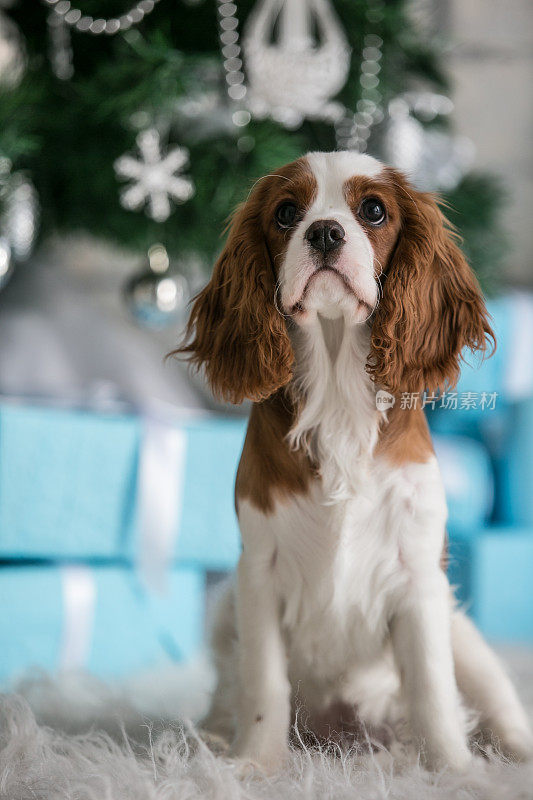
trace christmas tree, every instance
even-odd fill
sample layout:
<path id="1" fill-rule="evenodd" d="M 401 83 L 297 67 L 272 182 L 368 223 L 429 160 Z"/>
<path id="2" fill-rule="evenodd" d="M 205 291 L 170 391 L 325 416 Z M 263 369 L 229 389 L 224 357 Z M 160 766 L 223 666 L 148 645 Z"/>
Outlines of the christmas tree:
<path id="1" fill-rule="evenodd" d="M 463 236 L 465 249 L 485 288 L 491 288 L 504 248 L 498 217 L 499 192 L 490 176 L 469 173 L 470 147 L 451 131 L 449 86 L 440 61 L 440 43 L 417 24 L 406 0 L 239 0 L 176 0 L 104 1 L 21 0 L 0 16 L 0 43 L 8 54 L 0 63 L 0 197 L 4 238 L 15 237 L 8 216 L 16 186 L 26 185 L 26 201 L 39 199 L 41 233 L 84 230 L 143 253 L 157 241 L 183 261 L 200 256 L 208 274 L 227 216 L 260 176 L 310 150 L 348 148 L 369 152 L 409 171 L 420 188 L 440 191 L 448 205 L 447 214 Z"/>

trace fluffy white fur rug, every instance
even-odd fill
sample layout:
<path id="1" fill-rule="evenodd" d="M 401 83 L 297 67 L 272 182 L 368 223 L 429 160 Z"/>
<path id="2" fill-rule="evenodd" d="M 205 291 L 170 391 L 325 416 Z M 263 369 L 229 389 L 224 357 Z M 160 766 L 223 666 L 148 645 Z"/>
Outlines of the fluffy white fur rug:
<path id="1" fill-rule="evenodd" d="M 60 686 L 43 680 L 21 687 L 22 694 L 0 695 L 0 800 L 214 800 L 299 800 L 305 798 L 324 800 L 464 800 L 533 800 L 533 765 L 514 766 L 493 755 L 489 760 L 478 757 L 468 774 L 458 777 L 449 773 L 431 774 L 422 769 L 413 758 L 403 763 L 386 752 L 362 755 L 355 752 L 341 755 L 301 749 L 293 753 L 290 763 L 278 777 L 267 779 L 258 775 L 240 776 L 233 762 L 212 753 L 198 736 L 192 723 L 165 721 L 156 723 L 139 710 L 145 704 L 154 708 L 154 686 L 169 692 L 172 684 L 153 675 L 153 680 L 127 689 L 145 697 L 135 708 L 120 695 L 95 683 L 85 682 L 82 693 L 65 682 Z M 532 685 L 523 686 L 523 679 L 531 677 L 531 659 L 529 655 L 527 670 L 522 669 L 522 693 L 528 701 Z M 181 685 L 181 698 L 188 692 L 182 675 L 174 686 Z M 146 686 L 151 687 L 152 697 L 147 701 Z"/>

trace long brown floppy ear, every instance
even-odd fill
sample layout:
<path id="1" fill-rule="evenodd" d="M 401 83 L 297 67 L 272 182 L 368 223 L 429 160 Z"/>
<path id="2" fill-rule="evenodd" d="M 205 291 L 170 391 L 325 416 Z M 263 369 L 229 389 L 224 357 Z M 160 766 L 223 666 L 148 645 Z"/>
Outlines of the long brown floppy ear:
<path id="1" fill-rule="evenodd" d="M 402 218 L 400 233 L 384 277 L 383 296 L 379 303 L 373 324 L 368 369 L 377 384 L 391 391 L 421 392 L 455 385 L 459 377 L 461 354 L 465 347 L 485 352 L 488 338 L 494 340 L 480 287 L 456 242 L 457 238 L 432 195 L 413 190 L 402 175 L 393 170 L 388 171 L 395 185 Z"/>
<path id="2" fill-rule="evenodd" d="M 238 403 L 247 398 L 257 401 L 267 398 L 291 379 L 294 358 L 284 319 L 275 304 L 275 285 L 273 269 L 261 226 L 259 201 L 253 198 L 238 208 L 233 218 L 226 245 L 216 264 L 210 281 L 194 300 L 187 329 L 188 343 L 174 351 L 175 354 L 186 354 L 191 362 L 199 367 L 203 364 L 213 393 L 219 398 Z"/>

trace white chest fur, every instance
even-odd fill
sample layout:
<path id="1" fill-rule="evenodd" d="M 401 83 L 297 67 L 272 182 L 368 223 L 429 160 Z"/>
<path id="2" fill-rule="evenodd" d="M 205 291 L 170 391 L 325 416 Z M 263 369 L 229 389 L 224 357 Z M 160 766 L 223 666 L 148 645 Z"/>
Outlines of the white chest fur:
<path id="1" fill-rule="evenodd" d="M 433 458 L 429 463 L 393 469 L 384 461 L 375 460 L 366 469 L 352 498 L 331 502 L 318 480 L 309 493 L 278 502 L 272 514 L 264 515 L 248 502 L 240 504 L 240 521 L 245 547 L 262 562 L 269 561 L 271 578 L 277 599 L 290 662 L 289 671 L 302 686 L 312 682 L 316 702 L 327 702 L 329 687 L 342 685 L 343 677 L 358 667 L 358 675 L 363 677 L 365 668 L 374 669 L 388 657 L 388 623 L 408 594 L 411 580 L 429 561 L 438 562 L 443 543 L 446 512 L 443 490 L 436 462 Z M 384 687 L 373 676 L 372 686 L 380 693 Z M 363 698 L 354 697 L 352 686 L 350 701 L 363 703 Z"/>
<path id="2" fill-rule="evenodd" d="M 320 466 L 320 475 L 307 492 L 278 500 L 272 513 L 264 514 L 247 501 L 239 502 L 239 518 L 245 551 L 260 563 L 267 563 L 296 680 L 302 681 L 306 673 L 312 673 L 314 682 L 338 684 L 344 672 L 355 665 L 376 664 L 387 650 L 389 621 L 408 590 L 412 579 L 429 563 L 438 564 L 444 537 L 446 510 L 444 494 L 436 460 L 398 467 L 372 455 L 382 419 L 375 406 L 375 390 L 365 368 L 370 338 L 366 326 L 345 327 L 342 320 L 331 322 L 318 318 L 315 326 L 298 333 L 294 345 L 297 355 L 296 387 L 306 401 L 288 440 L 295 446 L 304 447 Z"/>
<path id="3" fill-rule="evenodd" d="M 293 333 L 293 346 L 296 356 L 295 390 L 304 401 L 295 424 L 289 434 L 289 443 L 293 448 L 303 447 L 314 461 L 319 463 L 323 487 L 327 500 L 332 502 L 349 499 L 360 483 L 376 442 L 382 416 L 376 407 L 374 386 L 365 368 L 370 346 L 370 330 L 364 325 L 348 327 L 342 319 L 328 321 L 318 315 L 313 324 L 304 329 L 300 328 Z"/>

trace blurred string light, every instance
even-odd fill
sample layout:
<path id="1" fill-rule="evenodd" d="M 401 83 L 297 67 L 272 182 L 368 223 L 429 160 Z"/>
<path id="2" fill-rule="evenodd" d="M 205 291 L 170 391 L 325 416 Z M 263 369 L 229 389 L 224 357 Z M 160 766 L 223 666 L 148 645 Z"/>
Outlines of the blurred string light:
<path id="1" fill-rule="evenodd" d="M 49 57 L 53 73 L 61 80 L 68 80 L 74 75 L 73 52 L 71 38 L 69 30 L 62 17 L 51 12 L 48 16 L 47 21 L 49 36 Z"/>
<path id="2" fill-rule="evenodd" d="M 43 0 L 44 4 L 51 9 L 48 18 L 50 60 L 53 72 L 61 80 L 68 80 L 74 75 L 73 53 L 70 35 L 70 29 L 74 29 L 78 32 L 96 35 L 106 34 L 111 36 L 127 30 L 133 26 L 138 24 L 153 11 L 156 5 L 161 0 L 140 0 L 128 11 L 119 17 L 97 18 L 82 13 L 80 9 L 74 7 L 69 0 Z"/>
<path id="3" fill-rule="evenodd" d="M 373 30 L 364 36 L 359 80 L 361 87 L 360 99 L 358 100 L 355 113 L 348 113 L 335 124 L 336 141 L 338 149 L 352 149 L 362 152 L 366 152 L 372 128 L 383 120 L 384 116 L 382 108 L 382 94 L 380 90 L 380 79 L 383 39 L 378 33 L 379 27 L 383 20 L 385 4 L 383 0 L 370 0 L 367 7 L 366 16 L 369 25 Z"/>
<path id="4" fill-rule="evenodd" d="M 255 142 L 254 138 L 246 133 L 245 130 L 251 120 L 251 113 L 245 105 L 245 99 L 247 95 L 239 35 L 239 26 L 236 3 L 225 0 L 218 0 L 219 38 L 225 74 L 226 91 L 234 109 L 232 113 L 232 122 L 241 134 L 237 140 L 237 147 L 242 152 L 247 152 L 253 149 Z"/>
<path id="5" fill-rule="evenodd" d="M 96 35 L 104 34 L 113 35 L 126 30 L 140 23 L 144 17 L 150 14 L 160 0 L 140 0 L 125 13 L 119 17 L 103 18 L 93 18 L 92 16 L 83 14 L 81 10 L 72 6 L 70 0 L 42 0 L 46 5 L 51 8 L 52 12 L 68 26 L 80 32 L 86 32 Z"/>
<path id="6" fill-rule="evenodd" d="M 231 100 L 238 101 L 243 100 L 247 92 L 244 82 L 244 74 L 242 70 L 241 48 L 239 43 L 238 20 L 236 15 L 237 5 L 226 0 L 218 0 L 218 8 L 221 49 L 223 60 L 223 64 L 226 75 L 227 93 Z"/>

